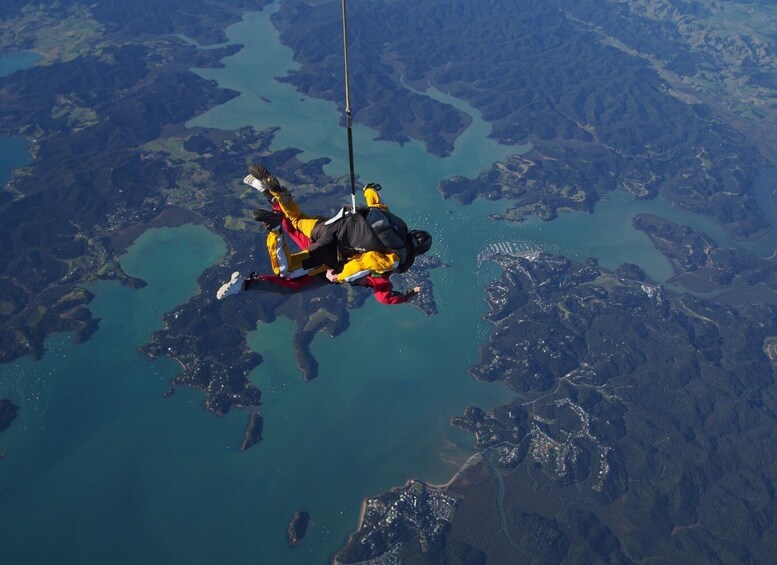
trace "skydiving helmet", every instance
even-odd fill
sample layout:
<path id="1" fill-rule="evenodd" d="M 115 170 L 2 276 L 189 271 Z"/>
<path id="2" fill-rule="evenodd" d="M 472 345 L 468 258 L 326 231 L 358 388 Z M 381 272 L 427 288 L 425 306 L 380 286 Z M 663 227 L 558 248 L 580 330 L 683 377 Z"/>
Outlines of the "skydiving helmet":
<path id="1" fill-rule="evenodd" d="M 428 232 L 421 230 L 413 230 L 408 233 L 408 239 L 414 254 L 418 255 L 426 253 L 432 247 L 432 236 Z"/>

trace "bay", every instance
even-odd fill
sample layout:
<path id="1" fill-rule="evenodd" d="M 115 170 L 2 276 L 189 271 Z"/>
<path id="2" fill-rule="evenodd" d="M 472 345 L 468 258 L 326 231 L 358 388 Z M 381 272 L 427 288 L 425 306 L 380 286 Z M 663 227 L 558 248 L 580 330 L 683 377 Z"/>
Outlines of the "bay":
<path id="1" fill-rule="evenodd" d="M 32 160 L 27 150 L 29 144 L 24 140 L 0 134 L 0 187 L 10 180 L 13 168 L 23 167 L 29 164 Z M 0 77 L 8 76 L 16 71 L 31 67 L 36 62 L 42 58 L 38 53 L 23 51 L 10 53 L 0 54 Z"/>
<path id="2" fill-rule="evenodd" d="M 43 57 L 39 54 L 31 51 L 19 51 L 0 54 L 0 78 L 9 75 L 16 71 L 31 67 Z"/>
<path id="3" fill-rule="evenodd" d="M 173 561 L 186 553 L 186 545 L 159 535 L 158 522 L 196 516 L 201 504 L 190 495 L 214 481 L 203 455 L 230 454 L 245 422 L 241 415 L 218 419 L 201 409 L 202 395 L 185 390 L 168 399 L 162 398 L 168 382 L 180 369 L 171 358 L 151 363 L 135 349 L 148 341 L 151 332 L 162 327 L 161 315 L 198 291 L 196 279 L 205 267 L 218 261 L 226 251 L 222 241 L 202 227 L 186 226 L 174 229 L 154 229 L 143 234 L 120 261 L 127 272 L 147 280 L 148 286 L 137 291 L 112 282 L 100 282 L 89 287 L 96 297 L 90 306 L 101 327 L 89 342 L 75 346 L 71 335 L 58 335 L 46 341 L 47 351 L 40 361 L 25 358 L 0 366 L 0 397 L 9 398 L 21 408 L 18 420 L 0 436 L 0 450 L 7 455 L 0 465 L 0 523 L 4 561 L 22 563 L 127 563 Z M 202 465 L 203 473 L 193 472 Z"/>
<path id="4" fill-rule="evenodd" d="M 31 163 L 32 159 L 27 149 L 28 145 L 25 140 L 4 135 L 0 135 L 0 188 L 10 180 L 13 169 L 23 167 Z"/>

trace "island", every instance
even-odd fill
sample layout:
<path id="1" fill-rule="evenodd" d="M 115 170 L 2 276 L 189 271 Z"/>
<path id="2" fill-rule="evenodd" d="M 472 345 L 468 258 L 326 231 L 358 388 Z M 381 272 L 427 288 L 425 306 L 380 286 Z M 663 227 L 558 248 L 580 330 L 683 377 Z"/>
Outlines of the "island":
<path id="1" fill-rule="evenodd" d="M 305 509 L 298 509 L 294 514 L 287 527 L 287 537 L 289 545 L 293 546 L 297 546 L 301 543 L 305 536 L 310 522 L 310 515 Z"/>
<path id="2" fill-rule="evenodd" d="M 0 433 L 8 429 L 17 417 L 20 408 L 9 399 L 0 399 Z"/>
<path id="3" fill-rule="evenodd" d="M 8 399 L 0 399 L 0 434 L 9 428 L 18 415 L 19 407 Z M 5 452 L 0 451 L 0 460 L 4 459 L 6 456 Z"/>
<path id="4" fill-rule="evenodd" d="M 263 418 L 257 408 L 250 416 L 241 446 L 241 451 L 244 451 L 262 440 L 263 422 Z"/>

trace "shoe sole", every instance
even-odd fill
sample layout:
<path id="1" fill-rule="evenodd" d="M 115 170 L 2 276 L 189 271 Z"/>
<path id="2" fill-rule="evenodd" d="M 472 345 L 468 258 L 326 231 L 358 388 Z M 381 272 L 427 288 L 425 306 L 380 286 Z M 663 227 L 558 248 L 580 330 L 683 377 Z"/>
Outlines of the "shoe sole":
<path id="1" fill-rule="evenodd" d="M 249 167 L 249 173 L 260 180 L 264 180 L 272 175 L 267 168 L 260 164 L 254 164 Z"/>
<path id="2" fill-rule="evenodd" d="M 239 271 L 234 271 L 229 281 L 221 286 L 218 290 L 216 294 L 217 299 L 220 300 L 227 296 L 228 291 L 236 284 L 240 276 Z"/>

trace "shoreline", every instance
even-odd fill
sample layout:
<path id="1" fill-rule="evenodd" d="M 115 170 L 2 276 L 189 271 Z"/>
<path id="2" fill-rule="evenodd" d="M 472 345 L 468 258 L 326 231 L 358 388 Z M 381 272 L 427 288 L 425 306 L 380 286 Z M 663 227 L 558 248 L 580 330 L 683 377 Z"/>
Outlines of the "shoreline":
<path id="1" fill-rule="evenodd" d="M 216 235 L 220 235 L 212 229 L 211 222 L 199 214 L 190 210 L 176 206 L 172 206 L 164 209 L 152 219 L 144 223 L 131 225 L 108 234 L 108 238 L 114 253 L 117 257 L 125 254 L 128 248 L 145 232 L 153 228 L 169 228 L 180 227 L 188 224 L 204 226 Z"/>
<path id="2" fill-rule="evenodd" d="M 480 450 L 472 455 L 463 463 L 452 477 L 446 483 L 429 483 L 415 479 L 411 479 L 407 482 L 411 480 L 416 480 L 431 488 L 440 489 L 447 489 L 468 469 L 484 460 L 484 453 L 488 449 Z"/>
<path id="3" fill-rule="evenodd" d="M 485 460 L 484 454 L 487 448 L 471 455 L 457 470 L 449 480 L 443 483 L 434 483 L 428 482 L 415 478 L 408 478 L 403 485 L 391 487 L 389 490 L 402 489 L 408 487 L 411 483 L 416 482 L 420 483 L 429 488 L 441 490 L 449 488 L 463 473 L 471 467 Z M 360 530 L 362 526 L 367 507 L 367 501 L 372 496 L 367 496 L 362 499 L 356 530 L 354 534 Z"/>

